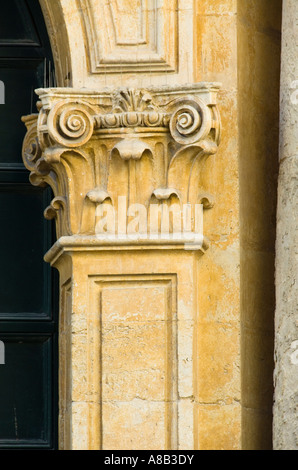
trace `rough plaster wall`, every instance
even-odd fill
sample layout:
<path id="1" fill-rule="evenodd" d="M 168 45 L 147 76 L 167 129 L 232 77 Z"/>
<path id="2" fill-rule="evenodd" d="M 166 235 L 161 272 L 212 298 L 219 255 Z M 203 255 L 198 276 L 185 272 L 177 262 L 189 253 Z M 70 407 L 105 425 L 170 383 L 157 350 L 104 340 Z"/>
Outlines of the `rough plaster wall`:
<path id="1" fill-rule="evenodd" d="M 280 164 L 277 231 L 276 288 L 277 303 L 276 314 L 276 352 L 274 424 L 274 449 L 279 450 L 298 450 L 298 353 L 298 323 L 297 318 L 298 276 L 298 225 L 297 220 L 298 198 L 298 98 L 297 92 L 298 86 L 298 61 L 297 53 L 298 41 L 298 4 L 296 0 L 284 0 L 283 11 L 282 69 L 281 78 Z"/>
<path id="2" fill-rule="evenodd" d="M 250 450 L 264 450 L 272 448 L 272 426 L 274 321 L 275 299 L 274 274 L 278 161 L 279 117 L 280 38 L 282 0 L 255 0 L 248 2 L 238 0 L 238 59 L 240 159 L 241 243 L 241 317 L 242 331 L 241 335 L 242 351 L 242 448 Z"/>

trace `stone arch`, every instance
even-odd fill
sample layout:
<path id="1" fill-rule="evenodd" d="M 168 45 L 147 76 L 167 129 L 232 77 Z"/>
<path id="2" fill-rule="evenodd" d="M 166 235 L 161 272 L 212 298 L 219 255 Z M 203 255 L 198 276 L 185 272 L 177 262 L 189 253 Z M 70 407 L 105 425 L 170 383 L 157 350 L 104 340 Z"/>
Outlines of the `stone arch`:
<path id="1" fill-rule="evenodd" d="M 130 6 L 128 10 L 124 8 L 125 2 L 97 0 L 39 0 L 48 30 L 55 62 L 58 86 L 66 87 L 96 89 L 100 87 L 125 85 L 129 81 L 130 86 L 136 87 L 158 85 L 162 81 L 167 84 L 190 83 L 194 82 L 194 49 L 184 52 L 184 43 L 193 44 L 196 33 L 193 22 L 194 14 L 194 3 L 187 0 L 180 0 L 178 5 L 177 0 L 164 0 L 159 7 L 155 0 L 148 0 L 149 4 L 135 0 L 126 3 Z M 135 5 L 137 18 L 142 18 L 140 25 L 133 28 L 135 15 L 131 14 Z M 154 34 L 143 36 L 144 31 L 153 28 Z"/>
<path id="2" fill-rule="evenodd" d="M 57 83 L 59 87 L 72 86 L 73 81 L 72 76 L 71 44 L 66 20 L 65 7 L 62 5 L 64 1 L 58 0 L 54 1 L 50 0 L 39 0 L 43 14 L 47 29 L 51 44 L 52 51 L 55 64 Z"/>

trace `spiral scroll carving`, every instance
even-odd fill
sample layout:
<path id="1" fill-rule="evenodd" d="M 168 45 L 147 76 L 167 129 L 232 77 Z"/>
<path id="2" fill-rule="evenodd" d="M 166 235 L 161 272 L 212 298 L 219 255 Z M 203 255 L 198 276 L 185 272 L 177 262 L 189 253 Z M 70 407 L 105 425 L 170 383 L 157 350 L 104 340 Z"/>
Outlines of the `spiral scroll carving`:
<path id="1" fill-rule="evenodd" d="M 67 147 L 73 148 L 84 145 L 89 141 L 93 134 L 94 128 L 94 117 L 93 119 L 94 112 L 89 106 L 84 103 L 76 102 L 66 102 L 64 101 L 56 104 L 49 113 L 48 120 L 48 129 L 50 137 L 58 144 Z"/>
<path id="2" fill-rule="evenodd" d="M 36 164 L 40 158 L 42 154 L 41 149 L 39 145 L 37 134 L 37 126 L 36 117 L 32 121 L 28 120 L 27 124 L 28 130 L 23 143 L 22 154 L 24 163 L 27 169 L 31 171 L 35 169 Z M 26 123 L 26 118 L 22 120 Z"/>
<path id="3" fill-rule="evenodd" d="M 201 100 L 193 100 L 181 99 L 176 101 L 170 122 L 170 131 L 172 136 L 175 141 L 183 145 L 188 145 L 193 144 L 206 137 L 207 137 L 211 129 L 212 121 L 210 110 Z"/>

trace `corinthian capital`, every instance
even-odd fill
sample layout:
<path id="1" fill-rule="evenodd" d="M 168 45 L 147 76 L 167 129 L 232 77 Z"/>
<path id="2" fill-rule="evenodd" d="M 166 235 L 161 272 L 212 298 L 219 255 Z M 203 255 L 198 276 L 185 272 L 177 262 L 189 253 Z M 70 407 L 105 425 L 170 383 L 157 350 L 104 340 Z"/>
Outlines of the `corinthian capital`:
<path id="1" fill-rule="evenodd" d="M 98 218 L 103 209 L 113 209 L 119 221 L 119 200 L 126 199 L 128 205 L 142 204 L 147 209 L 151 204 L 166 205 L 170 209 L 172 204 L 185 205 L 204 203 L 206 208 L 212 207 L 211 199 L 200 185 L 200 162 L 202 156 L 215 154 L 220 140 L 220 116 L 215 102 L 219 85 L 202 83 L 191 86 L 152 88 L 147 90 L 123 88 L 112 91 L 106 89 L 97 92 L 69 89 L 37 89 L 40 100 L 38 115 L 31 115 L 23 118 L 27 131 L 23 147 L 23 161 L 30 173 L 30 182 L 35 185 L 50 185 L 55 196 L 51 205 L 45 212 L 45 217 L 57 219 L 57 237 L 71 235 L 93 235 L 97 233 Z M 125 216 L 129 221 L 129 209 Z"/>

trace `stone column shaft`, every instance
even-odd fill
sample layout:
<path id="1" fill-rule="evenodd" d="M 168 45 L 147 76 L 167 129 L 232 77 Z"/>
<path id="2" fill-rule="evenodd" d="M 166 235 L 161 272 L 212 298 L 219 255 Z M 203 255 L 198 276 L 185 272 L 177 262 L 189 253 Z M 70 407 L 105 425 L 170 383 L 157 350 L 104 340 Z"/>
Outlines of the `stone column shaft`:
<path id="1" fill-rule="evenodd" d="M 298 328 L 298 4 L 296 0 L 284 0 L 283 7 L 282 50 L 281 74 L 280 145 L 280 166 L 278 200 L 276 258 L 276 315 L 275 358 L 276 362 L 275 375 L 274 432 L 274 449 L 279 450 L 298 450 L 298 444 Z"/>
<path id="2" fill-rule="evenodd" d="M 51 185 L 55 197 L 45 212 L 46 218 L 56 220 L 58 241 L 44 258 L 60 271 L 60 448 L 77 450 L 122 449 L 195 449 L 200 424 L 198 378 L 198 333 L 199 261 L 208 244 L 203 235 L 203 209 L 213 209 L 213 198 L 208 192 L 208 178 L 204 173 L 203 162 L 211 155 L 216 153 L 220 138 L 220 119 L 216 104 L 218 85 L 202 83 L 191 86 L 153 88 L 149 90 L 121 89 L 98 92 L 64 89 L 38 91 L 41 100 L 39 114 L 24 118 L 28 131 L 24 142 L 23 157 L 33 185 Z"/>

